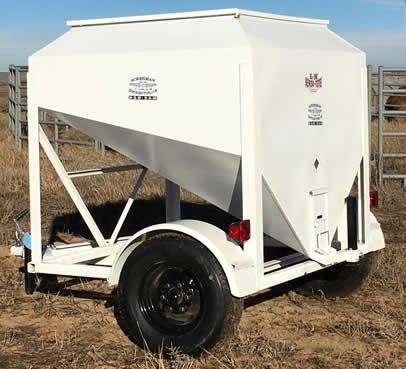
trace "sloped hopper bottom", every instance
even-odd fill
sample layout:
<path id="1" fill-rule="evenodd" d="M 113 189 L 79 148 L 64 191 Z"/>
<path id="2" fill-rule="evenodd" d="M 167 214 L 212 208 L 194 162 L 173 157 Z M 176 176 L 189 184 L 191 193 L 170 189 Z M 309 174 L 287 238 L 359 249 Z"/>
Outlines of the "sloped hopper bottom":
<path id="1" fill-rule="evenodd" d="M 121 127 L 57 112 L 49 111 L 53 115 L 76 128 L 96 140 L 130 158 L 186 189 L 192 192 L 237 218 L 241 220 L 242 212 L 241 157 L 237 155 L 210 149 Z M 267 183 L 263 179 L 264 232 L 270 236 L 274 236 L 272 244 L 276 246 L 285 246 L 282 242 L 276 241 L 282 239 L 290 241 L 285 243 L 299 252 L 303 251 L 292 230 L 277 204 Z M 276 235 L 270 232 L 271 220 L 274 228 L 276 223 L 278 231 Z"/>

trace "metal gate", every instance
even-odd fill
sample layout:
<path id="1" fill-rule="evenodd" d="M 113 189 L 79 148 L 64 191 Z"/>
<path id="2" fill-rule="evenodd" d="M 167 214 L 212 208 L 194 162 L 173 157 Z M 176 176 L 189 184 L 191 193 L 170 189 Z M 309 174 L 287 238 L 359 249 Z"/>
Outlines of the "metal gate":
<path id="1" fill-rule="evenodd" d="M 395 68 L 379 66 L 377 75 L 373 75 L 371 65 L 368 68 L 369 92 L 369 105 L 370 133 L 371 135 L 371 124 L 373 116 L 378 118 L 378 149 L 376 161 L 378 180 L 378 184 L 381 185 L 384 179 L 401 179 L 406 185 L 406 174 L 400 174 L 386 173 L 384 163 L 385 158 L 394 158 L 399 159 L 406 158 L 406 152 L 402 153 L 384 152 L 384 140 L 388 137 L 406 137 L 406 124 L 405 131 L 388 131 L 387 128 L 390 123 L 387 118 L 406 117 L 406 105 L 402 104 L 387 104 L 389 98 L 395 96 L 402 97 L 406 97 L 406 68 Z M 375 96 L 377 100 L 376 104 L 374 101 Z"/>
<path id="2" fill-rule="evenodd" d="M 18 148 L 22 148 L 24 140 L 28 140 L 27 127 L 28 127 L 27 112 L 27 78 L 28 66 L 21 66 L 9 65 L 9 128 L 14 138 L 14 143 Z M 68 123 L 59 120 L 52 117 L 45 111 L 40 111 L 40 124 L 43 125 L 53 126 L 54 137 L 49 139 L 49 141 L 54 143 L 55 151 L 59 154 L 59 144 L 71 144 L 95 146 L 96 151 L 104 152 L 105 148 L 103 144 L 97 141 L 87 141 L 63 139 L 60 136 L 61 130 L 71 127 Z"/>

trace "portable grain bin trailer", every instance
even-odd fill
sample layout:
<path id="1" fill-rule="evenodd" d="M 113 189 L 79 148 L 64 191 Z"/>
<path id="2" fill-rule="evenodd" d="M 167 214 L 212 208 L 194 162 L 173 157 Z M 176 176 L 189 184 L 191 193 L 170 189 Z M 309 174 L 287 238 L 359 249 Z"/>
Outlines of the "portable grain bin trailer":
<path id="1" fill-rule="evenodd" d="M 187 354 L 210 348 L 233 331 L 241 315 L 245 296 L 318 271 L 317 280 L 326 293 L 347 294 L 360 284 L 371 264 L 373 252 L 384 247 L 383 233 L 370 208 L 366 55 L 329 30 L 327 21 L 289 17 L 235 9 L 147 16 L 75 21 L 68 22 L 69 31 L 30 57 L 28 78 L 30 195 L 31 219 L 31 252 L 27 252 L 27 289 L 30 293 L 33 273 L 98 278 L 118 286 L 121 313 L 132 339 L 154 351 L 174 345 Z M 73 184 L 74 177 L 104 173 L 103 169 L 67 173 L 38 122 L 38 109 L 45 110 L 106 145 L 136 161 L 136 165 L 118 169 L 140 169 L 140 176 L 112 235 L 105 239 Z M 61 247 L 42 245 L 40 194 L 40 145 L 76 204 L 93 237 L 89 242 Z M 146 171 L 152 169 L 167 179 L 167 223 L 150 226 L 128 237 L 117 237 Z M 183 187 L 241 220 L 230 225 L 228 233 L 209 222 L 181 219 L 179 187 Z M 358 187 L 358 196 L 349 197 L 354 182 Z"/>

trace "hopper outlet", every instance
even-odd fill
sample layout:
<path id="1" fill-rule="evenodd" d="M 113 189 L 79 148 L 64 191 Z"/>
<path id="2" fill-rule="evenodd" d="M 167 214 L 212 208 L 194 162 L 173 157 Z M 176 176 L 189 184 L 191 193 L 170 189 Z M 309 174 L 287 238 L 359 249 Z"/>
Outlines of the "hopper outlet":
<path id="1" fill-rule="evenodd" d="M 316 191 L 312 191 L 313 205 L 313 212 L 314 232 L 316 240 L 317 248 L 317 252 L 323 255 L 329 254 L 331 249 L 330 244 L 330 239 L 328 225 L 328 194 L 327 189 L 324 189 Z"/>

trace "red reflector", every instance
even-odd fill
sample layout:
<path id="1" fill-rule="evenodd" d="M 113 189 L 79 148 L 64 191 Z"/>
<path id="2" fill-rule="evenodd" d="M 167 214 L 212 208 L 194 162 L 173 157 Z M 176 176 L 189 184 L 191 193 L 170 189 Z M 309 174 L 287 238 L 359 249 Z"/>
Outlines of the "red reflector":
<path id="1" fill-rule="evenodd" d="M 239 227 L 239 223 L 234 223 L 229 226 L 229 236 L 230 238 L 239 240 L 239 233 L 240 235 Z"/>
<path id="2" fill-rule="evenodd" d="M 377 208 L 379 204 L 379 198 L 378 191 L 371 191 L 370 194 L 370 208 Z"/>
<path id="3" fill-rule="evenodd" d="M 250 238 L 250 221 L 248 220 L 244 220 L 239 222 L 231 224 L 229 227 L 229 237 L 233 239 L 237 240 L 241 242 L 248 241 Z"/>

